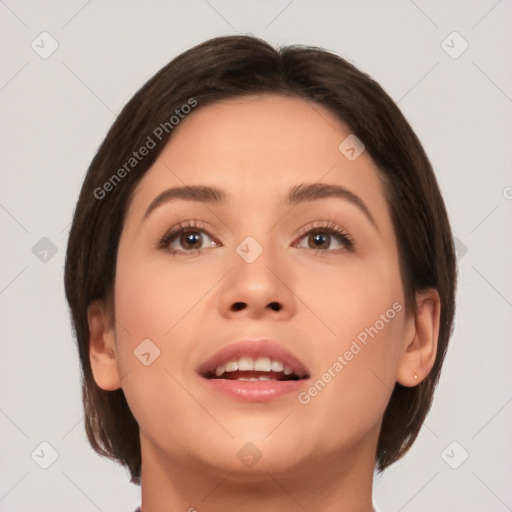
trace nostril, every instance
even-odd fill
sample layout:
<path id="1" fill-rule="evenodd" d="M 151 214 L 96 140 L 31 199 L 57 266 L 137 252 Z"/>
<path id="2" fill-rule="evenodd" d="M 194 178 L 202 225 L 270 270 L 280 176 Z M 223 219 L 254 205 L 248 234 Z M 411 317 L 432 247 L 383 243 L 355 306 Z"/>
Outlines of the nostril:
<path id="1" fill-rule="evenodd" d="M 232 305 L 232 308 L 234 311 L 238 311 L 243 309 L 247 306 L 246 303 L 242 302 L 237 302 Z M 278 311 L 283 308 L 282 307 L 278 302 L 272 302 L 267 305 L 274 311 Z"/>
<path id="2" fill-rule="evenodd" d="M 236 302 L 232 307 L 233 310 L 238 311 L 245 308 L 245 303 L 241 302 Z"/>

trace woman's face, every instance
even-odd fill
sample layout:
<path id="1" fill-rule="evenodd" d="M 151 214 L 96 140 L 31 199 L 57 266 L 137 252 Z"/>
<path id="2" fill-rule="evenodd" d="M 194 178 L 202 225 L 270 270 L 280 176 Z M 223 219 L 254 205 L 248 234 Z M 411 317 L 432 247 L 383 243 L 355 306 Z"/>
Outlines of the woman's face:
<path id="1" fill-rule="evenodd" d="M 382 186 L 370 156 L 355 144 L 348 131 L 323 107 L 295 98 L 270 95 L 236 99 L 196 109 L 175 128 L 171 140 L 137 187 L 127 213 L 118 252 L 115 288 L 115 350 L 122 389 L 140 428 L 143 461 L 211 466 L 246 475 L 272 470 L 274 475 L 316 464 L 335 454 L 348 462 L 364 453 L 375 454 L 381 419 L 397 377 L 400 361 L 412 324 L 405 311 L 396 240 Z M 190 186 L 219 189 L 216 202 L 206 192 L 194 199 Z M 287 364 L 302 379 L 287 381 L 280 363 Z M 259 372 L 235 370 L 234 360 L 244 369 L 256 363 Z M 188 199 L 168 192 L 177 186 L 188 193 Z M 186 230 L 180 234 L 165 236 L 180 224 Z M 261 377 L 279 380 L 237 380 Z M 257 344 L 261 338 L 272 342 Z"/>

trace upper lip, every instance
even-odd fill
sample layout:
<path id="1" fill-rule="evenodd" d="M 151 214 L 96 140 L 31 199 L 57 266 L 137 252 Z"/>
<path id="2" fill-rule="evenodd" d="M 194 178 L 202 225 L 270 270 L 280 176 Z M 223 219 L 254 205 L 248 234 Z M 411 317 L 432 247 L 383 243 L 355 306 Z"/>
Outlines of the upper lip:
<path id="1" fill-rule="evenodd" d="M 309 372 L 303 363 L 287 349 L 276 341 L 266 338 L 262 339 L 245 339 L 234 342 L 224 347 L 199 366 L 198 373 L 204 377 L 208 377 L 214 374 L 216 367 L 224 364 L 228 361 L 237 359 L 243 356 L 247 356 L 255 358 L 267 356 L 273 359 L 281 361 L 284 364 L 290 366 L 294 374 L 300 378 L 305 378 L 309 376 Z"/>

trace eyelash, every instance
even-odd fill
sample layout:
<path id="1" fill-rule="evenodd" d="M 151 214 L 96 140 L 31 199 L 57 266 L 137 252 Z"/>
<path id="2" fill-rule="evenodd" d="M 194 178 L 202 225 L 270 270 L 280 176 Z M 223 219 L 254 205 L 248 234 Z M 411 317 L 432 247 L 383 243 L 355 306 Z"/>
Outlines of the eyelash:
<path id="1" fill-rule="evenodd" d="M 193 249 L 189 251 L 183 251 L 172 249 L 168 247 L 175 237 L 184 233 L 191 232 L 203 231 L 213 240 L 207 229 L 198 220 L 190 220 L 185 222 L 181 222 L 169 230 L 158 243 L 158 248 L 170 252 L 173 256 L 180 255 L 189 255 L 202 253 L 207 248 L 197 249 Z M 314 225 L 309 225 L 302 229 L 297 236 L 299 240 L 306 235 L 314 232 L 323 233 L 337 237 L 349 252 L 354 250 L 355 242 L 351 235 L 342 228 L 332 222 L 326 223 L 318 220 Z M 330 250 L 313 249 L 309 249 L 316 254 L 323 255 L 334 252 Z"/>

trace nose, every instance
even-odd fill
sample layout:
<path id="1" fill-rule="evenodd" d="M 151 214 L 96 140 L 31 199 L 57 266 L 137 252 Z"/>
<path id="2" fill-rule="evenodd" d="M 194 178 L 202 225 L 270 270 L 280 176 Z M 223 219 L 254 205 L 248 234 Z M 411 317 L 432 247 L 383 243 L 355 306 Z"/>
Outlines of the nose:
<path id="1" fill-rule="evenodd" d="M 282 320 L 290 319 L 296 312 L 296 298 L 293 292 L 293 280 L 292 273 L 283 258 L 279 258 L 275 252 L 265 248 L 255 261 L 249 263 L 236 253 L 233 258 L 233 267 L 222 283 L 219 305 L 221 315 L 227 318 L 239 318 L 246 317 L 254 319 L 264 317 Z"/>

